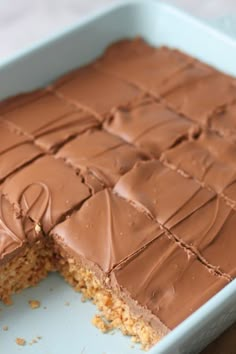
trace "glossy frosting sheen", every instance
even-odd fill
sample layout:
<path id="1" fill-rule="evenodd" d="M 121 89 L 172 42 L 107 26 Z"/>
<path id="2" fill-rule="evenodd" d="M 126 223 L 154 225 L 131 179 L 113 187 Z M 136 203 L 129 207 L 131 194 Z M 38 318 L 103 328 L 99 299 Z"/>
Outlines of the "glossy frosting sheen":
<path id="1" fill-rule="evenodd" d="M 193 79 L 191 73 L 188 73 L 188 69 L 180 73 L 169 82 L 174 86 L 163 95 L 167 103 L 175 110 L 184 114 L 191 119 L 202 124 L 206 124 L 209 120 L 209 116 L 220 107 L 230 103 L 236 98 L 236 81 L 231 78 L 216 71 L 210 71 L 207 75 L 203 76 L 199 75 L 200 76 Z"/>
<path id="2" fill-rule="evenodd" d="M 85 199 L 89 197 L 89 190 L 81 181 L 80 177 L 76 175 L 74 171 L 68 167 L 61 161 L 57 160 L 50 156 L 46 156 L 39 159 L 14 175 L 2 185 L 2 193 L 14 207 L 21 216 L 27 216 L 28 220 L 34 224 L 38 224 L 42 226 L 44 233 L 48 231 L 68 212 L 80 204 Z"/>
<path id="3" fill-rule="evenodd" d="M 224 195 L 224 191 L 229 186 L 233 187 L 236 182 L 236 145 L 228 141 L 213 133 L 202 133 L 198 139 L 183 142 L 179 145 L 168 151 L 164 152 L 161 158 L 163 162 L 172 168 L 195 178 L 218 193 Z M 236 200 L 231 200 L 232 204 L 236 204 Z"/>
<path id="4" fill-rule="evenodd" d="M 171 329 L 173 328 L 198 308 L 201 304 L 205 302 L 214 294 L 227 284 L 226 280 L 218 277 L 208 271 L 195 257 L 191 257 L 182 249 L 177 244 L 166 237 L 162 236 L 157 239 L 141 252 L 133 258 L 129 260 L 122 266 L 113 272 L 113 287 L 125 289 L 126 298 L 128 297 L 136 300 L 145 309 L 150 311 L 164 324 Z"/>
<path id="5" fill-rule="evenodd" d="M 0 193 L 0 262 L 7 262 L 7 260 L 13 257 L 18 250 L 21 250 L 24 245 L 27 241 L 34 241 L 28 237 L 29 235 L 26 236 L 23 228 L 23 224 L 21 219 L 17 215 L 14 210 L 12 206 L 4 196 Z M 35 234 L 34 239 L 40 236 Z"/>
<path id="6" fill-rule="evenodd" d="M 54 228 L 52 233 L 56 239 L 59 238 L 59 242 L 62 242 L 64 247 L 74 254 L 75 258 L 82 257 L 93 262 L 106 273 L 112 270 L 118 264 L 136 252 L 154 239 L 158 237 L 163 233 L 158 224 L 153 221 L 146 215 L 140 212 L 132 206 L 125 200 L 114 194 L 107 188 L 95 195 L 83 204 L 82 208 L 65 221 Z"/>
<path id="7" fill-rule="evenodd" d="M 120 105 L 128 102 L 140 96 L 143 92 L 134 86 L 108 74 L 99 71 L 95 68 L 91 66 L 87 66 L 72 73 L 59 80 L 53 87 L 58 93 L 67 100 L 82 107 L 96 115 L 98 119 L 103 120 L 105 115 L 108 114 L 111 109 Z"/>
<path id="8" fill-rule="evenodd" d="M 66 75 L 46 88 L 29 93 L 24 93 L 0 103 L 0 265 L 5 264 L 36 240 L 53 238 L 56 252 L 62 248 L 66 256 L 84 264 L 104 281 L 104 285 L 124 298 L 131 310 L 153 326 L 159 333 L 166 334 L 236 276 L 235 238 L 236 216 L 235 149 L 236 125 L 235 120 L 236 85 L 234 79 L 174 49 L 152 47 L 138 37 L 133 40 L 123 40 L 111 45 L 102 57 L 90 64 Z"/>
<path id="9" fill-rule="evenodd" d="M 128 51 L 129 54 L 126 54 L 126 48 L 129 47 L 128 41 L 123 41 L 109 48 L 103 57 L 95 63 L 95 67 L 104 72 L 107 72 L 116 75 L 124 80 L 135 84 L 142 89 L 155 95 L 156 96 L 160 96 L 161 88 L 164 82 L 187 66 L 193 59 L 176 50 L 172 50 L 168 48 L 164 47 L 158 49 L 153 47 L 147 47 L 146 43 L 141 39 L 137 39 L 132 45 Z"/>
<path id="10" fill-rule="evenodd" d="M 48 151 L 52 150 L 72 136 L 79 134 L 88 129 L 98 125 L 97 121 L 91 114 L 83 112 L 77 108 L 65 102 L 52 93 L 48 93 L 46 92 L 35 99 L 34 99 L 26 104 L 22 104 L 18 106 L 13 110 L 3 115 L 6 120 L 16 126 L 19 130 L 32 138 L 36 138 L 36 143 L 44 149 Z"/>
<path id="11" fill-rule="evenodd" d="M 177 143 L 177 142 L 190 136 L 197 130 L 192 123 L 192 122 L 180 115 L 170 110 L 161 103 L 157 103 L 152 99 L 147 97 L 131 107 L 126 107 L 118 109 L 113 113 L 112 117 L 105 122 L 104 127 L 110 132 L 119 136 L 123 139 L 146 151 L 150 156 L 158 158 L 162 152 L 168 149 Z"/>
<path id="12" fill-rule="evenodd" d="M 114 186 L 119 177 L 131 169 L 135 163 L 146 156 L 133 146 L 126 143 L 121 139 L 102 130 L 92 130 L 94 131 L 89 131 L 67 144 L 58 152 L 57 157 L 65 159 L 66 162 L 81 171 L 82 175 L 89 171 L 100 181 L 107 186 Z"/>
<path id="13" fill-rule="evenodd" d="M 10 129 L 8 125 L 3 121 L 0 120 L 0 132 L 1 136 L 0 151 L 0 183 L 8 176 L 27 163 L 31 161 L 42 154 L 42 150 L 41 152 L 27 137 L 18 134 Z"/>

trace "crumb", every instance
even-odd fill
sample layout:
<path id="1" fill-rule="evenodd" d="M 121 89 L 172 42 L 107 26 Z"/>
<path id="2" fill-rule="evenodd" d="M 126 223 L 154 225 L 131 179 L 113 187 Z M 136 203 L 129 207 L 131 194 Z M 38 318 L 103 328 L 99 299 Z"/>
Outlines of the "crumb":
<path id="1" fill-rule="evenodd" d="M 31 309 L 35 309 L 39 308 L 41 304 L 40 305 L 40 301 L 36 300 L 29 300 L 28 302 L 31 308 Z"/>
<path id="2" fill-rule="evenodd" d="M 38 336 L 35 338 L 33 338 L 29 344 L 30 345 L 32 345 L 37 343 L 39 342 L 37 341 L 42 339 L 42 336 Z"/>
<path id="3" fill-rule="evenodd" d="M 28 344 L 30 345 L 32 345 L 38 342 L 37 341 L 36 339 L 32 339 L 32 341 Z"/>
<path id="4" fill-rule="evenodd" d="M 49 288 L 49 291 L 53 291 L 54 289 L 53 288 Z"/>
<path id="5" fill-rule="evenodd" d="M 36 224 L 35 226 L 35 230 L 36 234 L 40 234 L 42 230 L 39 224 Z"/>
<path id="6" fill-rule="evenodd" d="M 26 340 L 23 338 L 18 337 L 19 338 L 16 338 L 15 342 L 17 343 L 15 344 L 22 346 L 26 345 Z"/>
<path id="7" fill-rule="evenodd" d="M 85 296 L 83 295 L 82 294 L 81 301 L 82 302 L 87 302 L 87 300 Z"/>
<path id="8" fill-rule="evenodd" d="M 2 328 L 3 331 L 8 331 L 9 327 L 6 325 L 5 324 Z"/>
<path id="9" fill-rule="evenodd" d="M 65 306 L 70 306 L 70 302 L 66 301 L 65 304 Z"/>
<path id="10" fill-rule="evenodd" d="M 92 324 L 99 329 L 104 333 L 105 333 L 111 330 L 111 326 L 102 318 L 103 317 L 99 315 L 95 315 L 92 320 Z"/>
<path id="11" fill-rule="evenodd" d="M 46 310 L 48 308 L 45 306 L 42 308 Z"/>

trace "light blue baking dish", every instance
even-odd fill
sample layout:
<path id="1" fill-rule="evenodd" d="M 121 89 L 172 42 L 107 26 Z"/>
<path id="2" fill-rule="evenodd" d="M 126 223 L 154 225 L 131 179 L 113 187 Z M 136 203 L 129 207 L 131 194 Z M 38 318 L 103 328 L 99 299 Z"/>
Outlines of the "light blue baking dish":
<path id="1" fill-rule="evenodd" d="M 19 92 L 30 90 L 48 83 L 65 72 L 84 64 L 101 54 L 108 44 L 124 37 L 142 36 L 151 43 L 155 45 L 163 44 L 176 47 L 230 74 L 236 75 L 236 42 L 231 38 L 211 28 L 179 10 L 165 4 L 145 0 L 141 1 L 130 1 L 111 7 L 88 18 L 58 34 L 4 61 L 0 62 L 0 99 Z M 131 348 L 129 340 L 120 334 L 108 335 L 103 335 L 90 324 L 91 317 L 95 310 L 92 304 L 88 303 L 84 304 L 80 303 L 80 296 L 70 289 L 58 275 L 51 275 L 36 288 L 26 290 L 20 295 L 14 297 L 15 305 L 9 308 L 3 306 L 0 315 L 0 327 L 7 324 L 10 329 L 6 332 L 0 330 L 0 354 L 6 353 L 63 354 L 68 353 L 73 354 L 135 354 L 142 353 L 138 347 Z M 169 354 L 197 353 L 231 324 L 236 320 L 236 281 L 235 280 L 192 315 L 150 350 L 150 354 L 164 353 Z M 42 304 L 41 308 L 33 311 L 27 306 L 27 301 L 35 298 L 41 300 Z M 14 342 L 15 337 L 23 337 L 28 341 L 28 345 L 24 347 L 17 346 Z M 37 344 L 29 345 L 30 341 L 37 336 L 43 336 Z"/>

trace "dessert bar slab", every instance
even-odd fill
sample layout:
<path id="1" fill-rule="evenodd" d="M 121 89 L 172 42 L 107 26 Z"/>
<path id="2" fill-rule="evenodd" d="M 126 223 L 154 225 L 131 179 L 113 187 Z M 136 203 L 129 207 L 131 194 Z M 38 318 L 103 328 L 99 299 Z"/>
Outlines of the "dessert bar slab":
<path id="1" fill-rule="evenodd" d="M 81 292 L 85 299 L 92 299 L 100 311 L 92 319 L 93 324 L 103 332 L 119 329 L 141 344 L 152 353 L 197 352 L 235 319 L 234 303 L 235 265 L 234 253 L 235 207 L 235 170 L 234 107 L 236 100 L 234 43 L 196 21 L 170 7 L 150 2 L 132 2 L 108 10 L 16 59 L 2 65 L 0 71 L 1 87 L 0 120 L 3 145 L 0 152 L 1 238 L 0 283 L 2 301 L 9 302 L 11 295 L 36 284 L 49 273 L 58 271 L 70 285 Z M 114 348 L 105 345 L 106 337 L 99 342 L 99 348 L 87 350 L 113 352 L 123 342 L 116 333 Z M 72 345 L 72 352 L 87 351 L 86 336 Z M 168 26 L 170 21 L 176 29 L 174 37 Z M 78 313 L 78 321 L 86 322 Z M 127 347 L 121 352 L 128 353 L 131 349 Z M 65 345 L 62 334 L 61 349 Z M 45 281 L 50 283 L 51 276 Z"/>

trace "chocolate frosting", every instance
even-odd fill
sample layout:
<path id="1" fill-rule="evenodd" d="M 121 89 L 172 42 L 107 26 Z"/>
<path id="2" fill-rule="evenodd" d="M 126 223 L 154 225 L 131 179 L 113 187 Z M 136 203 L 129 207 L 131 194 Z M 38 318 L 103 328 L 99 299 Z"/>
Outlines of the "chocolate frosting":
<path id="1" fill-rule="evenodd" d="M 205 266 L 194 257 L 189 257 L 186 251 L 181 248 L 173 241 L 163 235 L 151 243 L 140 252 L 112 272 L 112 284 L 114 289 L 120 289 L 123 297 L 135 299 L 143 308 L 143 313 L 148 310 L 164 323 L 168 328 L 172 329 L 178 325 L 184 319 L 191 314 L 227 284 L 227 281 L 209 272 Z"/>
<path id="2" fill-rule="evenodd" d="M 209 120 L 209 127 L 210 129 L 215 131 L 225 138 L 226 139 L 231 141 L 235 143 L 236 141 L 236 119 L 235 121 L 236 113 L 236 102 L 235 102 L 231 105 L 227 105 L 229 106 L 225 107 L 212 115 Z"/>
<path id="3" fill-rule="evenodd" d="M 172 220 L 178 211 L 185 210 L 190 213 L 199 208 L 213 198 L 215 193 L 201 187 L 200 184 L 192 179 L 183 177 L 182 175 L 164 166 L 158 161 L 138 162 L 133 169 L 121 178 L 115 186 L 114 191 L 123 197 L 150 213 L 152 217 L 160 222 L 161 225 L 168 227 L 173 226 Z"/>
<path id="4" fill-rule="evenodd" d="M 16 254 L 21 253 L 24 249 L 26 245 L 36 241 L 43 237 L 42 233 L 38 231 L 33 233 L 32 230 L 27 230 L 24 228 L 30 224 L 25 219 L 18 216 L 15 211 L 13 207 L 0 191 L 0 265 L 2 265 L 13 258 Z"/>
<path id="5" fill-rule="evenodd" d="M 235 80 L 178 51 L 162 47 L 158 49 L 150 46 L 141 39 L 121 41 L 109 47 L 103 57 L 93 63 L 68 74 L 47 88 L 8 99 L 0 103 L 0 128 L 1 133 L 0 162 L 0 264 L 5 263 L 31 243 L 49 236 L 53 237 L 55 249 L 62 248 L 66 255 L 84 263 L 100 277 L 106 285 L 119 294 L 136 314 L 151 324 L 159 333 L 166 334 L 219 290 L 236 275 L 235 240 L 236 211 L 230 206 L 236 199 L 235 168 L 235 125 L 234 121 L 236 92 Z M 161 156 L 162 162 L 155 160 Z"/>
<path id="6" fill-rule="evenodd" d="M 184 173 L 195 178 L 218 193 L 224 194 L 222 193 L 227 186 L 236 183 L 236 145 L 224 139 L 213 133 L 205 132 L 196 139 L 183 142 L 177 146 L 163 153 L 161 159 L 166 164 L 172 168 Z M 236 204 L 236 200 L 231 200 L 232 203 Z"/>
<path id="7" fill-rule="evenodd" d="M 115 77 L 97 70 L 92 65 L 88 65 L 73 72 L 60 79 L 51 87 L 65 99 L 93 113 L 99 120 L 103 120 L 105 116 L 109 113 L 111 109 L 129 102 L 143 94 L 138 88 Z"/>
<path id="8" fill-rule="evenodd" d="M 107 273 L 111 271 L 116 265 L 122 262 L 133 254 L 141 249 L 151 241 L 159 236 L 163 233 L 158 224 L 139 211 L 122 198 L 113 194 L 108 188 L 95 195 L 85 202 L 79 211 L 74 212 L 72 216 L 65 221 L 54 228 L 51 233 L 59 243 L 62 243 L 64 249 L 73 254 L 75 258 L 79 259 L 82 257 L 92 262 L 102 270 Z"/>
<path id="9" fill-rule="evenodd" d="M 185 54 L 182 53 L 177 50 L 172 50 L 166 47 L 156 48 L 149 47 L 147 50 L 147 44 L 141 39 L 136 40 L 127 40 L 119 43 L 108 48 L 103 57 L 95 62 L 95 67 L 102 71 L 119 77 L 126 81 L 133 83 L 145 91 L 154 94 L 155 96 L 159 96 L 164 82 L 187 66 L 193 59 Z M 127 47 L 131 47 L 127 54 L 121 51 L 125 52 Z M 123 54 L 116 54 L 120 52 Z"/>
<path id="10" fill-rule="evenodd" d="M 126 143 L 118 137 L 101 130 L 91 130 L 93 131 L 88 131 L 67 144 L 58 152 L 56 156 L 63 159 L 81 172 L 82 175 L 87 173 L 89 171 L 102 183 L 107 186 L 112 186 L 116 183 L 120 176 L 124 174 L 133 167 L 134 163 L 146 157 L 143 154 L 133 146 Z"/>
<path id="11" fill-rule="evenodd" d="M 23 217 L 28 226 L 23 227 L 26 233 L 30 231 L 33 225 L 37 224 L 43 227 L 44 232 L 48 232 L 61 218 L 74 208 L 82 203 L 82 201 L 89 197 L 89 190 L 81 181 L 80 177 L 76 175 L 74 171 L 63 163 L 63 161 L 57 160 L 50 156 L 46 156 L 39 159 L 15 174 L 6 181 L 2 186 L 2 193 L 13 206 L 19 215 Z"/>
<path id="12" fill-rule="evenodd" d="M 34 146 L 30 140 L 26 136 L 16 134 L 15 132 L 10 130 L 8 124 L 0 120 L 1 141 L 0 148 L 0 183 L 8 176 L 27 163 L 31 161 L 42 154 L 42 153 L 38 148 Z"/>
<path id="13" fill-rule="evenodd" d="M 177 143 L 177 142 L 187 138 L 197 132 L 197 128 L 189 120 L 167 108 L 164 104 L 155 102 L 151 97 L 147 97 L 136 104 L 129 106 L 116 109 L 112 116 L 104 123 L 104 128 L 110 132 L 119 136 L 128 142 L 134 144 L 145 151 L 149 156 L 158 158 L 162 152 L 168 149 Z"/>
<path id="14" fill-rule="evenodd" d="M 235 276 L 236 266 L 234 251 L 236 244 L 233 225 L 236 223 L 236 211 L 226 204 L 223 198 L 216 196 L 214 192 L 201 187 L 199 183 L 190 178 L 185 177 L 175 171 L 169 169 L 156 161 L 138 163 L 131 171 L 121 178 L 115 187 L 115 191 L 120 195 L 131 201 L 140 207 L 144 208 L 177 239 L 199 256 L 208 265 L 220 270 L 219 271 L 227 276 Z M 230 247 L 232 251 L 228 250 L 227 257 L 220 257 L 222 249 Z M 192 225 L 197 225 L 196 229 Z"/>
<path id="15" fill-rule="evenodd" d="M 172 220 L 173 227 L 170 227 L 170 232 L 199 251 L 202 256 L 211 264 L 219 267 L 220 271 L 233 277 L 236 277 L 236 267 L 235 256 L 236 240 L 235 235 L 236 215 L 236 211 L 229 206 L 227 206 L 224 200 L 220 197 L 216 197 L 190 214 L 185 212 L 184 210 L 178 211 Z M 197 225 L 197 227 L 193 227 L 193 225 Z"/>
<path id="16" fill-rule="evenodd" d="M 210 115 L 220 107 L 233 101 L 236 97 L 236 81 L 231 78 L 216 71 L 211 71 L 210 74 L 203 77 L 199 74 L 199 79 L 192 79 L 192 76 L 188 77 L 187 72 L 182 71 L 178 76 L 178 80 L 174 75 L 173 80 L 173 88 L 164 95 L 166 102 L 175 110 L 184 114 L 189 118 L 197 122 L 204 124 L 208 122 Z M 176 79 L 178 83 L 174 83 Z"/>
<path id="17" fill-rule="evenodd" d="M 39 98 L 45 94 L 45 90 L 44 89 L 40 89 L 32 92 L 23 93 L 19 94 L 16 96 L 10 97 L 0 102 L 0 115 L 3 115 L 7 113 L 15 110 L 19 108 L 20 107 L 25 106 L 30 103 Z"/>
<path id="18" fill-rule="evenodd" d="M 34 98 L 26 105 L 21 105 L 4 115 L 5 119 L 17 127 L 17 129 L 24 133 L 32 138 L 37 138 L 36 143 L 44 149 L 48 151 L 52 150 L 60 145 L 71 137 L 83 132 L 87 129 L 97 126 L 98 122 L 92 115 L 81 111 L 59 98 L 54 93 L 48 93 L 46 92 L 42 95 L 37 95 L 35 99 L 35 93 L 31 94 Z"/>

